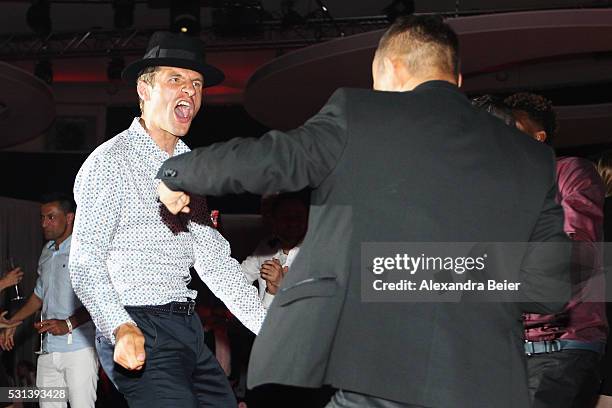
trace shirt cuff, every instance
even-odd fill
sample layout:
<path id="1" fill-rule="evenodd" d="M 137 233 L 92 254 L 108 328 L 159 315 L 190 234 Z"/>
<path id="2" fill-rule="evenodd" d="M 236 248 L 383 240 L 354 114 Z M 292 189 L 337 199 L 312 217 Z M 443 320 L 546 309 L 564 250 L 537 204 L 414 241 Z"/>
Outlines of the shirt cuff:
<path id="1" fill-rule="evenodd" d="M 264 307 L 264 308 L 268 309 L 274 299 L 275 295 L 271 294 L 267 292 L 264 292 L 264 295 L 262 299 L 262 304 Z"/>

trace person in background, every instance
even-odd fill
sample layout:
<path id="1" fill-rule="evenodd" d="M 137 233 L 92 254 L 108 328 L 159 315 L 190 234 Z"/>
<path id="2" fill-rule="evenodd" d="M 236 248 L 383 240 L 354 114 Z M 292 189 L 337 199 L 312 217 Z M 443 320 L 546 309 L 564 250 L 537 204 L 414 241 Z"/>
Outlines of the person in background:
<path id="1" fill-rule="evenodd" d="M 20 267 L 16 267 L 7 271 L 0 279 L 0 291 L 4 291 L 4 290 L 20 283 L 24 274 Z M 3 311 L 0 315 L 0 329 L 13 328 L 21 324 L 20 322 L 12 324 L 5 317 L 8 311 Z M 0 361 L 0 387 L 7 387 L 11 385 L 4 366 Z M 4 402 L 0 401 L 0 408 L 10 408 L 15 405 L 10 402 Z"/>
<path id="2" fill-rule="evenodd" d="M 23 278 L 24 273 L 20 267 L 15 267 L 7 271 L 0 279 L 0 292 L 10 287 L 12 287 L 20 283 Z"/>
<path id="3" fill-rule="evenodd" d="M 265 199 L 270 201 L 266 216 L 273 236 L 264 239 L 255 250 L 253 254 L 246 258 L 241 264 L 243 272 L 250 282 L 258 281 L 259 295 L 265 307 L 269 306 L 278 290 L 283 278 L 288 271 L 299 251 L 299 247 L 307 231 L 308 215 L 308 198 L 306 193 L 284 193 Z"/>
<path id="4" fill-rule="evenodd" d="M 604 269 L 606 277 L 606 310 L 609 328 L 612 320 L 612 302 L 609 300 L 612 295 L 612 249 L 608 243 L 612 242 L 612 150 L 605 150 L 599 157 L 596 162 L 596 169 L 602 179 L 605 189 L 605 194 L 603 228 L 603 235 L 605 244 L 604 249 Z M 610 334 L 608 334 L 608 340 L 606 350 L 602 360 L 601 369 L 602 381 L 596 408 L 612 408 L 612 345 L 609 340 Z"/>
<path id="5" fill-rule="evenodd" d="M 564 211 L 564 232 L 573 240 L 572 267 L 573 297 L 562 312 L 554 314 L 526 314 L 524 320 L 529 387 L 534 408 L 581 408 L 593 406 L 597 396 L 600 382 L 598 366 L 605 347 L 608 331 L 608 325 L 605 312 L 603 275 L 601 271 L 601 246 L 603 227 L 604 186 L 592 163 L 587 159 L 576 157 L 556 157 L 556 175 L 559 192 L 557 198 Z M 535 140 L 551 145 L 557 129 L 556 116 L 550 101 L 540 95 L 529 93 L 517 93 L 505 99 L 505 103 L 512 111 L 518 128 Z"/>
<path id="6" fill-rule="evenodd" d="M 69 262 L 76 205 L 72 197 L 61 193 L 50 193 L 41 198 L 41 225 L 46 242 L 42 250 L 38 265 L 38 278 L 33 292 L 22 307 L 11 317 L 10 322 L 20 322 L 42 309 L 43 319 L 34 324 L 39 333 L 46 333 L 42 346 L 43 353 L 39 356 L 37 364 L 36 383 L 37 387 L 67 387 L 70 406 L 76 408 L 91 408 L 95 406 L 99 366 L 94 344 L 95 329 L 88 313 L 75 294 L 72 287 L 69 272 Z M 5 350 L 11 350 L 14 346 L 15 329 L 5 329 L 0 342 L 0 346 Z M 40 401 L 41 408 L 57 408 L 66 406 L 66 402 Z"/>

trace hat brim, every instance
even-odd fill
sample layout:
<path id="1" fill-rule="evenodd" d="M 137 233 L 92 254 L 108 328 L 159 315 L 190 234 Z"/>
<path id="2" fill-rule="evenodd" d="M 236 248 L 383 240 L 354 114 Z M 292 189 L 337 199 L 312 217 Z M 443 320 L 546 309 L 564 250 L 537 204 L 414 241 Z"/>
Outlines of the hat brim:
<path id="1" fill-rule="evenodd" d="M 132 82 L 136 81 L 140 72 L 147 67 L 156 66 L 165 66 L 183 68 L 193 70 L 202 74 L 204 79 L 204 86 L 205 88 L 214 86 L 220 84 L 225 78 L 225 76 L 221 70 L 211 65 L 190 60 L 175 58 L 150 58 L 138 60 L 127 66 L 122 72 L 122 79 L 125 81 Z"/>

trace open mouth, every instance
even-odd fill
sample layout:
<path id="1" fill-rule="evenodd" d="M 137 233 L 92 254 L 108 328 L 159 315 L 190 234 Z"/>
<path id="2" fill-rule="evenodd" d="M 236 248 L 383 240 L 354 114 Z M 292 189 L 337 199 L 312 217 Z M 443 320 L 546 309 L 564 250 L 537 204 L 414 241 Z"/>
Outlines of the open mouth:
<path id="1" fill-rule="evenodd" d="M 192 120 L 194 108 L 191 102 L 184 100 L 180 100 L 177 104 L 174 110 L 176 118 L 179 122 L 186 123 L 190 122 Z"/>

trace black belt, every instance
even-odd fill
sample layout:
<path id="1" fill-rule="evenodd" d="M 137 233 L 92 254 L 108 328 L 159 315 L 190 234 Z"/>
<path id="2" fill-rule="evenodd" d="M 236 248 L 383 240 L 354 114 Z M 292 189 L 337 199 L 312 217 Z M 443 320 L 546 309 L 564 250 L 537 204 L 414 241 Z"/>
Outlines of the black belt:
<path id="1" fill-rule="evenodd" d="M 158 312 L 158 313 L 179 314 L 193 315 L 195 308 L 195 301 L 192 300 L 187 302 L 172 302 L 162 305 L 149 305 L 129 306 L 125 306 L 125 308 L 128 312 L 131 311 Z"/>

